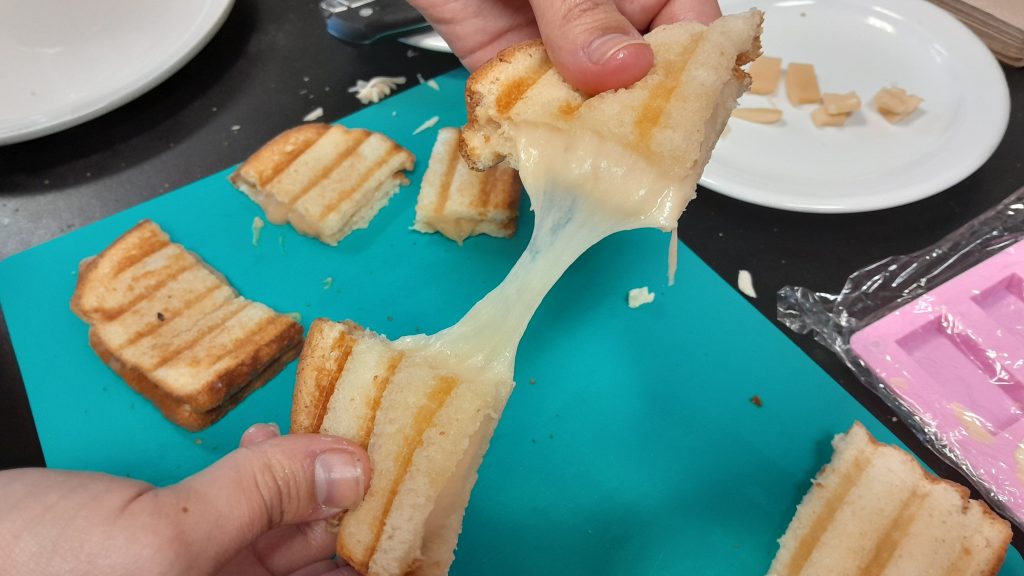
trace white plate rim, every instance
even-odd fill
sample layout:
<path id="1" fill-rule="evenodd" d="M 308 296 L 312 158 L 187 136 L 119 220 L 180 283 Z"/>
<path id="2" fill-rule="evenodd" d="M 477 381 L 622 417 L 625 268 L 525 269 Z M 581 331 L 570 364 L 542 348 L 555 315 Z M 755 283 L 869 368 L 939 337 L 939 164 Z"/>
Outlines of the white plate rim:
<path id="1" fill-rule="evenodd" d="M 849 0 L 863 3 L 867 7 L 882 6 L 890 10 L 895 3 L 905 16 L 908 6 L 915 16 L 928 19 L 931 35 L 955 43 L 961 52 L 968 52 L 976 73 L 987 75 L 990 85 L 986 88 L 991 99 L 990 115 L 985 140 L 971 142 L 972 148 L 964 147 L 957 163 L 946 165 L 946 170 L 928 179 L 909 186 L 901 186 L 898 190 L 886 189 L 873 190 L 870 196 L 843 197 L 837 202 L 812 202 L 800 201 L 801 197 L 783 194 L 731 181 L 726 178 L 703 175 L 700 181 L 701 186 L 729 197 L 762 206 L 796 212 L 841 214 L 866 212 L 902 206 L 927 198 L 947 190 L 970 176 L 988 160 L 999 146 L 1009 125 L 1011 101 L 1008 83 L 1000 65 L 989 49 L 969 28 L 943 9 L 924 0 Z M 816 4 L 824 0 L 786 1 L 787 6 Z M 743 0 L 720 0 L 725 13 L 730 12 L 730 3 L 739 3 Z M 771 4 L 782 3 L 775 0 Z"/>
<path id="2" fill-rule="evenodd" d="M 29 121 L 4 132 L 0 133 L 0 146 L 22 142 L 49 135 L 86 122 L 117 108 L 144 94 L 161 83 L 179 70 L 195 56 L 210 41 L 226 20 L 234 4 L 234 0 L 205 0 L 204 9 L 191 34 L 178 45 L 180 50 L 170 53 L 163 59 L 125 82 L 120 86 L 99 94 L 100 101 L 93 107 L 76 110 L 72 109 L 41 121 Z"/>

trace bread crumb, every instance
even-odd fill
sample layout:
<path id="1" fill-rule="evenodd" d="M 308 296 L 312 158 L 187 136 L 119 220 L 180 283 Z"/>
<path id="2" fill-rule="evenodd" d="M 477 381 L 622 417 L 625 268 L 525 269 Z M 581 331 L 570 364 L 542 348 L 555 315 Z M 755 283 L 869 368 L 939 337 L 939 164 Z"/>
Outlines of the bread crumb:
<path id="1" fill-rule="evenodd" d="M 157 319 L 161 322 L 165 321 L 166 318 L 164 314 L 163 313 L 158 311 L 156 315 Z"/>
<path id="2" fill-rule="evenodd" d="M 302 317 L 300 313 L 296 312 L 288 312 L 290 313 L 286 313 L 283 315 L 293 320 L 298 323 L 302 323 Z"/>
<path id="3" fill-rule="evenodd" d="M 309 122 L 317 120 L 321 118 L 324 114 L 323 107 L 318 107 L 311 111 L 303 117 L 303 122 Z"/>
<path id="4" fill-rule="evenodd" d="M 236 132 L 241 129 L 241 126 L 239 125 L 232 125 L 230 128 L 231 131 Z"/>
<path id="5" fill-rule="evenodd" d="M 194 441 L 195 445 L 200 446 L 203 444 L 203 440 L 200 438 L 196 438 Z"/>
<path id="6" fill-rule="evenodd" d="M 419 53 L 411 49 L 407 50 L 406 55 L 407 58 L 411 58 L 419 55 Z"/>
<path id="7" fill-rule="evenodd" d="M 362 104 L 377 103 L 388 95 L 399 85 L 406 83 L 406 77 L 392 77 L 379 76 L 371 78 L 369 81 L 359 80 L 352 87 L 348 88 L 348 92 L 354 93 L 356 97 Z"/>
<path id="8" fill-rule="evenodd" d="M 413 131 L 413 135 L 416 135 L 436 125 L 439 120 L 439 116 L 435 115 L 420 125 L 417 129 Z"/>
<path id="9" fill-rule="evenodd" d="M 645 287 L 636 288 L 629 290 L 627 300 L 629 308 L 637 308 L 643 305 L 653 302 L 655 298 L 655 294 L 649 291 L 648 287 L 644 286 Z"/>
<path id="10" fill-rule="evenodd" d="M 440 88 L 437 82 L 433 79 L 425 80 L 423 76 L 419 73 L 416 74 L 418 80 L 420 84 L 425 84 L 427 85 L 436 91 L 440 91 Z"/>
<path id="11" fill-rule="evenodd" d="M 536 380 L 533 378 L 532 377 L 529 381 L 529 384 L 533 385 L 536 384 Z"/>
<path id="12" fill-rule="evenodd" d="M 760 409 L 763 405 L 763 404 L 762 400 L 759 395 L 755 395 L 750 398 L 750 402 L 755 406 Z"/>
<path id="13" fill-rule="evenodd" d="M 753 285 L 752 274 L 746 270 L 740 270 L 738 274 L 737 283 L 737 287 L 739 291 L 750 298 L 757 298 L 756 292 Z"/>
<path id="14" fill-rule="evenodd" d="M 333 283 L 333 277 L 326 277 L 322 282 L 324 291 L 325 290 L 327 290 L 332 287 Z"/>
<path id="15" fill-rule="evenodd" d="M 258 247 L 262 231 L 265 225 L 264 219 L 256 215 L 253 219 L 251 226 L 252 238 L 251 242 L 254 247 Z"/>

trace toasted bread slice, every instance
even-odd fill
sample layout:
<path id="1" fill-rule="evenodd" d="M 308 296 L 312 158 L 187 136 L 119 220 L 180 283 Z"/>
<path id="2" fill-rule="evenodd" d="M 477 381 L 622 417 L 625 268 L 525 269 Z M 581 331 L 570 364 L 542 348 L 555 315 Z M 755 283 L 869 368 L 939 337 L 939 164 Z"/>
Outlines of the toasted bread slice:
<path id="1" fill-rule="evenodd" d="M 363 574 L 380 575 L 403 574 L 446 575 L 461 528 L 463 514 L 481 461 L 507 396 L 495 387 L 466 385 L 460 375 L 437 371 L 424 360 L 421 352 L 407 350 L 351 323 L 335 323 L 320 319 L 314 322 L 300 360 L 294 396 L 292 418 L 292 432 L 321 432 L 345 437 L 366 447 L 374 464 L 374 479 L 362 504 L 341 519 L 337 553 Z"/>
<path id="2" fill-rule="evenodd" d="M 417 203 L 414 229 L 423 232 L 439 232 L 460 244 L 470 235 L 485 234 L 497 237 L 509 237 L 515 234 L 521 188 L 517 172 L 506 163 L 497 164 L 484 172 L 471 170 L 459 152 L 461 132 L 460 128 L 440 128 L 422 183 Z"/>
<path id="3" fill-rule="evenodd" d="M 351 231 L 365 227 L 401 186 L 409 183 L 403 172 L 413 168 L 415 159 L 412 154 L 382 134 L 362 129 L 348 129 L 341 125 L 305 124 L 280 134 L 255 153 L 229 177 L 232 183 L 262 207 L 269 221 L 278 224 L 289 222 L 300 233 L 318 238 L 327 244 L 335 245 Z"/>
<path id="4" fill-rule="evenodd" d="M 588 131 L 647 161 L 656 170 L 673 181 L 696 181 L 731 112 L 739 95 L 750 85 L 749 77 L 740 67 L 761 55 L 759 38 L 763 15 L 757 10 L 721 18 L 708 26 L 689 21 L 660 27 L 644 36 L 654 50 L 655 64 L 650 73 L 631 87 L 587 97 L 573 89 L 555 71 L 540 42 L 529 42 L 507 49 L 472 75 L 467 85 L 468 121 L 463 133 L 462 153 L 472 167 L 482 171 L 506 158 L 517 168 L 516 129 L 524 123 L 547 125 L 560 130 Z"/>
<path id="5" fill-rule="evenodd" d="M 90 326 L 90 344 L 102 359 L 131 386 L 155 404 L 167 418 L 192 431 L 209 426 L 252 391 L 263 385 L 298 355 L 302 342 L 302 327 L 297 322 L 262 305 L 239 296 L 224 278 L 179 244 L 175 244 L 154 222 L 142 221 L 97 256 L 82 263 L 71 309 Z"/>
<path id="6" fill-rule="evenodd" d="M 877 442 L 859 422 L 850 431 L 835 438 L 833 460 L 819 472 L 780 542 L 780 549 L 769 570 L 769 576 L 860 575 L 895 576 L 925 576 L 939 574 L 955 574 L 959 576 L 994 576 L 1002 565 L 1012 534 L 1009 524 L 990 510 L 984 502 L 969 499 L 970 493 L 964 486 L 929 475 L 909 454 L 898 448 Z"/>

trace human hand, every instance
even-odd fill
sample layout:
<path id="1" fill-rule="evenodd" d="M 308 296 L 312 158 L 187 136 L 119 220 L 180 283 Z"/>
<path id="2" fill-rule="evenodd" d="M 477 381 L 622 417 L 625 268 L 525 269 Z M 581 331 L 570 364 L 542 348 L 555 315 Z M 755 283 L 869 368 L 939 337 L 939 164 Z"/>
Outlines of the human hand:
<path id="1" fill-rule="evenodd" d="M 328 529 L 328 519 L 359 503 L 369 480 L 369 459 L 360 447 L 343 439 L 317 435 L 280 436 L 275 425 L 255 425 L 243 435 L 240 448 L 199 473 L 175 485 L 157 489 L 147 483 L 101 474 L 38 469 L 0 471 L 0 556 L 4 563 L 2 572 L 23 575 L 61 574 L 240 575 L 345 576 L 357 574 L 350 568 L 333 560 L 336 535 Z"/>
<path id="2" fill-rule="evenodd" d="M 721 15 L 717 0 L 409 0 L 445 39 L 466 67 L 473 70 L 491 58 L 500 50 L 517 42 L 541 37 L 556 68 L 567 81 L 581 91 L 591 94 L 628 86 L 645 76 L 653 64 L 653 53 L 640 34 L 661 25 L 686 20 L 708 23 Z"/>

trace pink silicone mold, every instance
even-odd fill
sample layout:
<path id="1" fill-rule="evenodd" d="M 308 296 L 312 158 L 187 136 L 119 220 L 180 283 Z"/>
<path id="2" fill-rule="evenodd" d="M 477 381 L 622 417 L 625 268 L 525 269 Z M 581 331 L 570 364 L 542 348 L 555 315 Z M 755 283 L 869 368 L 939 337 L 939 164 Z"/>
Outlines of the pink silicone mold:
<path id="1" fill-rule="evenodd" d="M 1021 241 L 859 331 L 851 339 L 851 348 L 888 387 L 912 411 L 929 434 L 983 484 L 1019 518 L 1024 517 L 1024 331 L 1024 241 Z"/>

